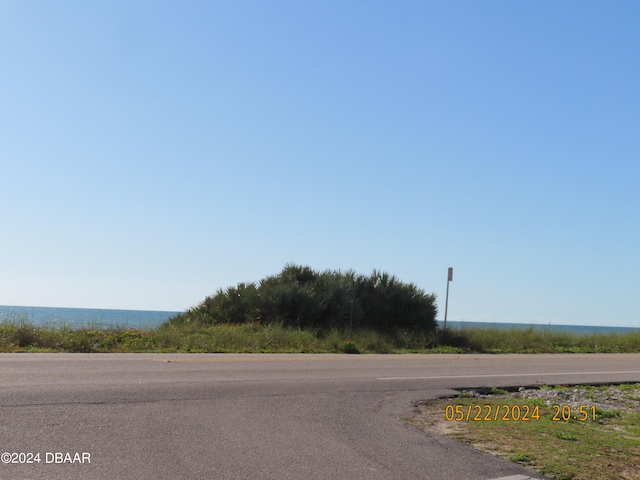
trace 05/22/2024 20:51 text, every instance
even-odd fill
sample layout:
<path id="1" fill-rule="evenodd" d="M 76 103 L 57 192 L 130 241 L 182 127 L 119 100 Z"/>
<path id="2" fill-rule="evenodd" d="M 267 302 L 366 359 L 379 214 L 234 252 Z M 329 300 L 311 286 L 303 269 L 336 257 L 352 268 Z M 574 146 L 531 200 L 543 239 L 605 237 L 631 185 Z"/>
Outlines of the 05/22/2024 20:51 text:
<path id="1" fill-rule="evenodd" d="M 450 421 L 539 421 L 541 417 L 540 410 L 538 405 L 510 405 L 506 404 L 490 405 L 471 404 L 467 405 L 447 405 L 445 409 L 445 420 Z M 593 405 L 589 406 L 585 405 L 574 406 L 566 405 L 552 405 L 551 407 L 554 411 L 551 421 L 568 421 L 572 420 L 583 421 L 591 420 L 596 422 L 597 418 L 596 407 Z"/>

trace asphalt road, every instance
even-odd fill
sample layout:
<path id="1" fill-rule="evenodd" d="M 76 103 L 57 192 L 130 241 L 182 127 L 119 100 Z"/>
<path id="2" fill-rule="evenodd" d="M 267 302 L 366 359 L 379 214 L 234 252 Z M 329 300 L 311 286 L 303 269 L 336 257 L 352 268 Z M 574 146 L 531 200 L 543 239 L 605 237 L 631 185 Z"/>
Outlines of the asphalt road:
<path id="1" fill-rule="evenodd" d="M 640 354 L 572 355 L 360 355 L 71 354 L 0 354 L 0 451 L 3 459 L 18 463 L 0 463 L 0 479 L 222 479 L 275 479 L 279 480 L 336 479 L 400 480 L 427 479 L 483 480 L 514 475 L 533 475 L 522 467 L 476 451 L 434 433 L 426 433 L 401 420 L 413 417 L 415 402 L 453 394 L 452 388 L 570 383 L 640 381 Z"/>

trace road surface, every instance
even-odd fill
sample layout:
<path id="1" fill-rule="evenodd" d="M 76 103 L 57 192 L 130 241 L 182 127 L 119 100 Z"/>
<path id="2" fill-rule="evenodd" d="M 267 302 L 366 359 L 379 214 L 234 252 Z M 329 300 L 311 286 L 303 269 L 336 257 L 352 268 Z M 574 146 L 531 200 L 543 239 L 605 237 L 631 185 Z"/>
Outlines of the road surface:
<path id="1" fill-rule="evenodd" d="M 284 480 L 333 479 L 404 480 L 421 479 L 484 480 L 515 475 L 522 479 L 534 474 L 522 467 L 476 451 L 434 433 L 426 433 L 402 420 L 413 417 L 415 402 L 454 394 L 456 388 L 571 383 L 640 381 L 640 354 L 554 355 L 360 355 L 260 354 L 256 355 L 204 354 L 0 354 L 0 452 L 9 463 L 0 463 L 0 479 L 156 479 L 271 479 Z"/>

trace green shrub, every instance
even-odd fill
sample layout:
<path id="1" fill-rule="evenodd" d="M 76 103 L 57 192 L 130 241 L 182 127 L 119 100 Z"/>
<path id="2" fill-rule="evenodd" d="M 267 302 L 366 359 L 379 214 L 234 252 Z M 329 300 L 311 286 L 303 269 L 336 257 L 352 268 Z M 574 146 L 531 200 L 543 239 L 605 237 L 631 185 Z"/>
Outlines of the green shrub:
<path id="1" fill-rule="evenodd" d="M 194 307 L 168 321 L 171 325 L 209 325 L 255 323 L 266 325 L 279 323 L 286 327 L 327 330 L 336 329 L 371 329 L 384 332 L 403 330 L 418 332 L 435 332 L 437 310 L 434 294 L 427 294 L 412 283 L 407 284 L 384 272 L 375 271 L 368 277 L 352 272 L 331 271 L 317 272 L 306 266 L 287 264 L 279 274 L 267 277 L 257 283 L 245 283 L 219 290 Z"/>

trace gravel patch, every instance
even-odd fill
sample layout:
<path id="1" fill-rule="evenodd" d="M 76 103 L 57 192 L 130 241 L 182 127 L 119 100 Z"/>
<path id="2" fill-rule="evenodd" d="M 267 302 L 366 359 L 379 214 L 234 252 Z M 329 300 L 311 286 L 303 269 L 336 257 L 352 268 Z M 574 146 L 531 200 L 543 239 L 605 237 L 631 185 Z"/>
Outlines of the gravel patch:
<path id="1" fill-rule="evenodd" d="M 462 390 L 460 395 L 475 398 L 507 398 L 542 399 L 546 401 L 547 405 L 561 404 L 576 407 L 583 405 L 589 406 L 594 405 L 601 410 L 616 410 L 631 411 L 640 409 L 640 384 L 627 384 L 623 385 L 605 385 L 593 386 L 583 385 L 554 388 L 543 387 L 539 388 L 533 388 L 521 387 L 505 394 L 501 393 L 495 393 L 488 389 Z"/>

